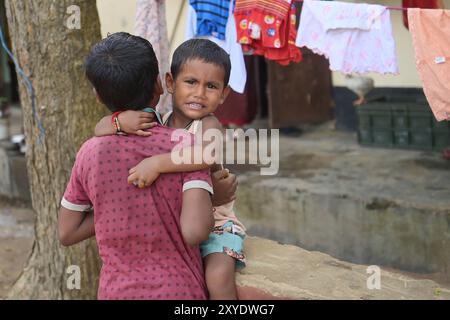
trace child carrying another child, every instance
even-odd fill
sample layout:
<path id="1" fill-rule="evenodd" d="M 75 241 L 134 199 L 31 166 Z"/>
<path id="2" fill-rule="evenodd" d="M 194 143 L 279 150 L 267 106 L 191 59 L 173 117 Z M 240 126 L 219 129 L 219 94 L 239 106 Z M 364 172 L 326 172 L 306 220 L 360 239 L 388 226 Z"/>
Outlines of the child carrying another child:
<path id="1" fill-rule="evenodd" d="M 158 125 L 152 129 L 152 137 L 114 135 L 93 138 L 84 143 L 77 155 L 70 179 L 62 201 L 58 219 L 59 238 L 62 245 L 69 246 L 95 235 L 102 263 L 97 299 L 139 299 L 152 300 L 207 299 L 207 294 L 202 260 L 198 245 L 207 239 L 214 225 L 211 198 L 212 188 L 209 170 L 186 173 L 174 173 L 161 175 L 149 189 L 139 189 L 127 184 L 129 169 L 143 159 L 172 151 L 176 144 L 170 140 L 173 129 Z M 94 46 L 86 60 L 86 75 L 94 87 L 98 100 L 112 112 L 120 110 L 138 110 L 156 106 L 163 91 L 159 77 L 158 61 L 151 45 L 147 40 L 125 33 L 117 33 L 109 36 Z"/>
<path id="2" fill-rule="evenodd" d="M 196 136 L 196 141 L 202 141 L 203 145 L 211 143 L 203 140 L 203 133 L 210 129 L 219 129 L 223 133 L 223 128 L 213 113 L 225 101 L 230 89 L 228 85 L 231 68 L 231 64 L 229 56 L 226 52 L 212 41 L 204 39 L 193 39 L 185 42 L 177 48 L 174 54 L 171 67 L 171 73 L 166 74 L 166 83 L 168 91 L 172 95 L 173 105 L 173 111 L 163 116 L 164 125 L 179 129 L 185 129 Z M 215 227 L 208 240 L 202 243 L 200 247 L 204 261 L 206 282 L 209 293 L 210 299 L 230 300 L 237 299 L 237 294 L 235 282 L 235 268 L 245 266 L 245 257 L 243 253 L 243 243 L 245 236 L 245 227 L 236 217 L 233 211 L 234 201 L 214 208 Z M 130 170 L 128 181 L 141 188 L 151 185 L 160 174 L 172 172 L 187 171 L 200 168 L 204 168 L 211 163 L 204 160 L 205 164 L 190 167 L 183 164 L 177 165 L 172 162 L 170 153 L 162 155 L 156 155 L 144 160 L 138 165 Z M 120 123 L 120 127 L 131 129 L 124 132 L 145 135 L 151 134 L 140 129 L 151 127 L 148 120 L 151 116 L 138 119 L 141 113 L 128 111 L 123 114 L 116 114 L 113 120 L 111 116 L 104 118 L 97 126 L 95 135 L 105 135 L 116 133 L 117 127 L 113 128 L 110 124 L 115 121 Z M 213 173 L 224 168 L 216 163 L 210 166 Z"/>

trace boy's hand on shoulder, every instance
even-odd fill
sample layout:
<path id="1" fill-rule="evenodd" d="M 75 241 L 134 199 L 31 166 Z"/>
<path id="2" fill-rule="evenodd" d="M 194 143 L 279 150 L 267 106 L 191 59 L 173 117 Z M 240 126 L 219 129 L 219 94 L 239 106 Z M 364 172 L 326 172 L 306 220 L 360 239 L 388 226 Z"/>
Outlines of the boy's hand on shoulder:
<path id="1" fill-rule="evenodd" d="M 132 184 L 141 189 L 151 186 L 154 182 L 159 176 L 161 174 L 156 170 L 159 166 L 158 159 L 157 157 L 151 157 L 146 159 L 145 159 L 139 163 L 136 167 L 131 168 L 129 171 L 128 183 Z"/>
<path id="2" fill-rule="evenodd" d="M 135 111 L 129 110 L 119 114 L 118 118 L 122 131 L 128 134 L 132 134 L 140 136 L 150 136 L 153 134 L 144 130 L 152 128 L 159 124 L 155 121 L 155 114 L 141 111 Z"/>
<path id="3" fill-rule="evenodd" d="M 212 199 L 212 203 L 215 207 L 223 205 L 235 200 L 237 195 L 235 195 L 237 188 L 238 184 L 237 179 L 235 175 L 230 173 L 228 169 L 217 171 L 211 175 L 213 185 L 214 193 Z"/>

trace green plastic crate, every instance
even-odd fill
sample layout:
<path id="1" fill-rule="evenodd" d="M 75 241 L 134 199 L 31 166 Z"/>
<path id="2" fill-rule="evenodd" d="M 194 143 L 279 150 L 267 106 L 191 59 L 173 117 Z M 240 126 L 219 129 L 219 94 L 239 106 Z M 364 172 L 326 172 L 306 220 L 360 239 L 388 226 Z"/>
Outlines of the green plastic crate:
<path id="1" fill-rule="evenodd" d="M 401 96 L 386 96 L 376 99 L 357 109 L 359 129 L 358 130 L 358 140 L 361 145 L 368 146 L 391 148 L 441 151 L 450 145 L 450 123 L 446 121 L 441 122 L 437 122 L 425 98 L 412 95 L 405 95 Z"/>

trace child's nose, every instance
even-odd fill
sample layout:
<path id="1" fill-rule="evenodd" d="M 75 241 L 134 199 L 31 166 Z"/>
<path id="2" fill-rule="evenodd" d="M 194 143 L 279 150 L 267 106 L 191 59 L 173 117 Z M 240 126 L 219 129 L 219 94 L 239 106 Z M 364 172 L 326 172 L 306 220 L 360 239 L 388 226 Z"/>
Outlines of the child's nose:
<path id="1" fill-rule="evenodd" d="M 197 86 L 197 88 L 195 89 L 197 89 L 195 93 L 196 97 L 200 98 L 204 98 L 206 93 L 206 88 L 203 86 Z"/>

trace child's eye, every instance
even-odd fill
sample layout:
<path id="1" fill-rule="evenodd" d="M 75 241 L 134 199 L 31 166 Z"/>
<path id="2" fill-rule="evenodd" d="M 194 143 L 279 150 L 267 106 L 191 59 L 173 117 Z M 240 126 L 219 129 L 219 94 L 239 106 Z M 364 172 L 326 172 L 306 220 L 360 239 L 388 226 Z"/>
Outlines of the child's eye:
<path id="1" fill-rule="evenodd" d="M 208 89 L 217 89 L 217 86 L 216 86 L 212 84 L 208 84 L 207 88 L 208 86 Z"/>
<path id="2" fill-rule="evenodd" d="M 195 80 L 186 80 L 185 82 L 191 85 L 193 85 L 195 82 Z"/>

